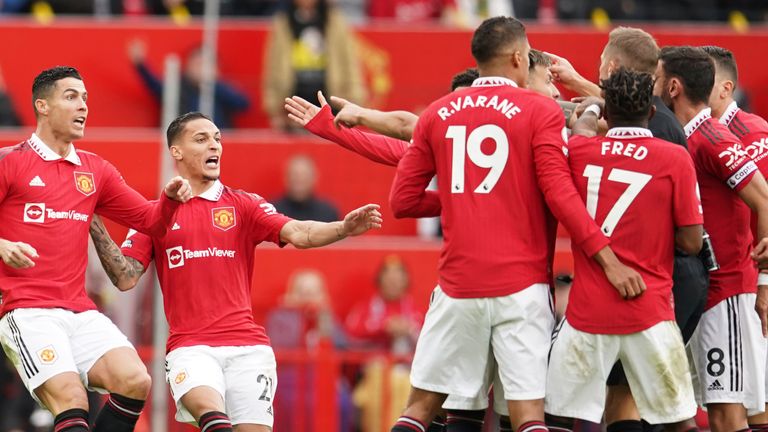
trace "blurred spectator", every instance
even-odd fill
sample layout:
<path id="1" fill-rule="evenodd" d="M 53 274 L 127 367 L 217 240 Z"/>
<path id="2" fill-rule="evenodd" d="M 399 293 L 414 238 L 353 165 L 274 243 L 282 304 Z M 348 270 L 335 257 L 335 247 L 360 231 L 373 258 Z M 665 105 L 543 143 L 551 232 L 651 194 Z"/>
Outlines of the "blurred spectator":
<path id="1" fill-rule="evenodd" d="M 288 0 L 286 8 L 275 15 L 265 51 L 265 67 L 263 75 L 263 108 L 270 117 L 273 128 L 282 129 L 289 127 L 284 109 L 284 99 L 293 95 L 297 95 L 307 100 L 316 100 L 318 91 L 359 102 L 364 98 L 363 78 L 354 34 L 339 11 L 329 5 L 329 0 Z"/>
<path id="2" fill-rule="evenodd" d="M 421 23 L 433 21 L 441 21 L 446 24 L 455 25 L 461 25 L 460 17 L 458 13 L 456 0 L 369 0 L 368 12 L 370 18 L 375 19 L 387 18 L 409 23 Z"/>
<path id="3" fill-rule="evenodd" d="M 512 0 L 455 0 L 457 6 L 458 14 L 457 18 L 460 26 L 474 29 L 487 18 L 497 16 L 515 16 Z"/>
<path id="4" fill-rule="evenodd" d="M 410 281 L 408 272 L 400 257 L 396 255 L 391 255 L 386 257 L 379 270 L 376 277 L 376 292 L 369 298 L 355 305 L 347 317 L 345 324 L 348 334 L 366 346 L 389 351 L 395 354 L 404 355 L 412 353 L 420 330 L 422 314 L 416 308 L 408 292 Z"/>
<path id="5" fill-rule="evenodd" d="M 399 356 L 412 354 L 421 324 L 422 315 L 416 308 L 407 292 L 409 285 L 409 274 L 400 257 L 396 255 L 390 255 L 385 258 L 377 274 L 376 281 L 377 292 L 368 299 L 354 306 L 346 320 L 347 332 L 365 346 L 389 352 Z M 363 432 L 378 432 L 382 423 L 382 416 L 386 416 L 388 424 L 395 421 L 406 402 L 410 388 L 409 377 L 409 364 L 401 359 L 389 359 L 377 358 L 365 366 L 362 378 L 355 387 L 353 395 L 354 404 L 360 409 L 360 427 Z M 384 395 L 384 383 L 386 379 L 389 386 L 389 410 L 385 412 Z"/>
<path id="6" fill-rule="evenodd" d="M 288 282 L 286 293 L 280 306 L 270 312 L 267 318 L 266 329 L 276 353 L 283 349 L 305 349 L 313 351 L 324 342 L 331 342 L 336 349 L 343 349 L 346 343 L 343 331 L 334 316 L 324 277 L 315 269 L 301 269 L 293 273 Z M 302 363 L 280 362 L 278 366 L 278 401 L 275 405 L 275 423 L 280 425 L 281 430 L 300 432 L 314 429 L 311 419 L 313 418 L 316 374 L 314 369 Z M 337 403 L 340 410 L 339 432 L 349 432 L 352 422 L 352 407 L 350 385 L 342 378 L 336 383 L 337 391 Z M 297 425 L 296 413 L 303 408 L 303 418 L 309 419 L 303 431 Z"/>
<path id="7" fill-rule="evenodd" d="M 312 159 L 305 155 L 298 155 L 293 157 L 288 161 L 285 172 L 285 195 L 273 202 L 278 211 L 292 218 L 300 220 L 312 220 L 324 222 L 331 222 L 339 220 L 337 208 L 330 202 L 315 197 L 315 188 L 317 181 L 316 167 Z"/>
<path id="8" fill-rule="evenodd" d="M 344 348 L 346 344 L 346 339 L 342 329 L 334 315 L 328 294 L 325 280 L 321 273 L 315 270 L 302 269 L 295 272 L 289 280 L 287 290 L 281 305 L 270 313 L 267 319 L 267 331 L 275 349 L 282 348 L 316 348 L 322 340 L 330 341 L 337 348 Z"/>
<path id="9" fill-rule="evenodd" d="M 6 88 L 2 72 L 0 68 L 0 126 L 17 126 L 21 125 L 20 119 L 15 110 L 12 102 L 9 96 L 6 92 Z"/>
<path id="10" fill-rule="evenodd" d="M 29 4 L 29 0 L 0 0 L 0 13 L 19 13 L 28 11 Z"/>
<path id="11" fill-rule="evenodd" d="M 199 88 L 202 77 L 203 64 L 202 59 L 202 51 L 200 47 L 195 47 L 186 57 L 182 74 L 179 107 L 179 113 L 195 111 L 199 110 L 200 97 Z M 234 127 L 234 118 L 237 113 L 246 110 L 249 106 L 249 101 L 246 95 L 229 84 L 217 79 L 215 85 L 215 103 L 213 117 L 216 124 L 223 129 Z M 128 47 L 128 54 L 143 82 L 157 100 L 162 102 L 163 82 L 149 68 L 146 63 L 146 46 L 143 41 L 133 40 Z"/>

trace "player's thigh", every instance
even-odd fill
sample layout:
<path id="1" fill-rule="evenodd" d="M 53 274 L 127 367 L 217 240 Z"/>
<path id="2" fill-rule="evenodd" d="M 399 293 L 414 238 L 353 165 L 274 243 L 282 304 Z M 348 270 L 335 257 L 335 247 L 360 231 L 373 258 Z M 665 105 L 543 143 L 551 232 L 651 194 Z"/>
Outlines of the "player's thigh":
<path id="1" fill-rule="evenodd" d="M 276 361 L 272 348 L 265 345 L 257 346 L 235 347 L 227 347 L 227 360 L 224 372 L 226 387 L 225 399 L 227 412 L 233 425 L 245 424 L 262 425 L 272 427 L 274 419 L 273 404 L 277 387 Z"/>
<path id="2" fill-rule="evenodd" d="M 85 392 L 77 366 L 73 357 L 70 338 L 71 312 L 58 309 L 18 309 L 5 314 L 0 321 L 0 341 L 7 356 L 17 370 L 25 386 L 33 397 L 54 412 L 58 407 L 77 406 L 81 405 Z M 67 375 L 48 384 L 45 383 L 60 375 Z M 36 393 L 42 387 L 43 400 Z M 71 375 L 75 375 L 78 379 L 72 379 Z"/>
<path id="3" fill-rule="evenodd" d="M 197 418 L 184 404 L 181 399 L 194 389 L 202 387 L 214 390 L 219 395 L 221 403 L 217 407 L 216 411 L 225 411 L 225 402 L 226 386 L 222 364 L 219 361 L 212 347 L 204 346 L 192 346 L 174 349 L 166 357 L 166 364 L 167 380 L 170 386 L 172 396 L 177 406 L 176 420 L 181 422 L 194 423 L 200 415 L 204 413 L 197 412 Z M 206 397 L 204 402 L 207 403 L 216 399 L 212 397 Z M 203 409 L 193 405 L 192 409 Z M 211 395 L 206 391 L 204 395 Z"/>
<path id="4" fill-rule="evenodd" d="M 742 294 L 724 300 L 705 312 L 689 343 L 696 374 L 693 380 L 699 401 L 703 404 L 741 404 L 751 412 L 756 413 L 765 408 L 765 388 L 766 339 L 762 335 L 759 318 L 754 310 L 755 294 Z"/>
<path id="5" fill-rule="evenodd" d="M 549 288 L 546 284 L 537 284 L 511 295 L 490 299 L 493 324 L 491 340 L 493 353 L 496 360 L 506 400 L 531 400 L 544 398 L 545 384 L 549 348 L 555 321 Z"/>
<path id="6" fill-rule="evenodd" d="M 233 426 L 234 432 L 272 432 L 272 427 L 264 425 L 256 424 L 239 424 Z"/>
<path id="7" fill-rule="evenodd" d="M 690 371 L 680 331 L 675 321 L 663 321 L 643 331 L 622 336 L 620 355 L 634 399 L 641 417 L 652 424 L 668 424 L 678 422 L 692 418 L 696 412 L 696 403 L 694 397 Z"/>
<path id="8" fill-rule="evenodd" d="M 489 318 L 488 299 L 484 298 L 473 299 L 451 298 L 438 287 L 433 292 L 429 308 L 417 344 L 411 371 L 411 384 L 416 388 L 437 393 L 454 395 L 469 398 L 475 397 L 481 390 L 488 374 L 491 326 Z"/>
<path id="9" fill-rule="evenodd" d="M 149 389 L 150 383 L 146 368 L 126 336 L 104 315 L 97 311 L 89 311 L 76 314 L 78 325 L 72 335 L 72 351 L 79 370 L 84 374 L 84 380 L 91 389 L 102 392 L 107 391 L 121 394 L 132 397 L 145 396 Z"/>
<path id="10" fill-rule="evenodd" d="M 225 412 L 226 409 L 223 397 L 219 392 L 211 387 L 204 385 L 190 388 L 180 399 L 181 403 L 187 411 L 195 420 L 199 420 L 201 416 L 209 412 Z"/>
<path id="11" fill-rule="evenodd" d="M 597 335 L 579 331 L 571 327 L 567 320 L 562 321 L 552 343 L 549 366 L 546 379 L 545 411 L 549 414 L 560 417 L 577 418 L 599 423 L 603 414 L 605 399 L 605 381 L 618 356 L 620 343 L 616 335 Z"/>

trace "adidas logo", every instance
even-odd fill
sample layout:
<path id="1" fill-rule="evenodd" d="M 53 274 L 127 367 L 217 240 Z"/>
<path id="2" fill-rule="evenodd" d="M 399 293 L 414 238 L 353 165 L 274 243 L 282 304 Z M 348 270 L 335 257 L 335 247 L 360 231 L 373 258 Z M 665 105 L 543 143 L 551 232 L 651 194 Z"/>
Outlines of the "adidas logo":
<path id="1" fill-rule="evenodd" d="M 720 384 L 719 380 L 715 380 L 707 389 L 709 391 L 720 390 L 724 390 L 723 386 Z"/>
<path id="2" fill-rule="evenodd" d="M 178 223 L 174 223 L 174 224 L 171 230 L 179 230 L 181 228 L 179 224 Z"/>
<path id="3" fill-rule="evenodd" d="M 43 187 L 47 186 L 45 184 L 39 176 L 36 176 L 29 182 L 29 186 L 38 187 Z"/>

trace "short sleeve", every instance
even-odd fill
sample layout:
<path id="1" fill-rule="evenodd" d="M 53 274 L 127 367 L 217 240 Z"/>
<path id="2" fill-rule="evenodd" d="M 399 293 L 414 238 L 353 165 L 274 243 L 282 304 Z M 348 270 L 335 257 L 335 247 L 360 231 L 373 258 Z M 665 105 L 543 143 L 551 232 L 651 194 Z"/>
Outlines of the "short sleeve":
<path id="1" fill-rule="evenodd" d="M 244 193 L 242 204 L 244 208 L 244 212 L 247 217 L 246 227 L 255 245 L 265 241 L 271 242 L 281 246 L 285 245 L 280 241 L 280 232 L 285 224 L 292 220 L 292 219 L 278 212 L 275 206 L 257 194 L 250 194 Z"/>
<path id="2" fill-rule="evenodd" d="M 702 207 L 700 201 L 696 174 L 692 159 L 684 149 L 679 148 L 680 152 L 675 152 L 676 159 L 676 163 L 672 164 L 673 194 L 673 216 L 675 224 L 678 227 L 703 224 Z"/>
<path id="3" fill-rule="evenodd" d="M 153 257 L 153 243 L 151 237 L 132 229 L 131 228 L 121 246 L 121 251 L 123 255 L 137 260 L 147 269 Z"/>

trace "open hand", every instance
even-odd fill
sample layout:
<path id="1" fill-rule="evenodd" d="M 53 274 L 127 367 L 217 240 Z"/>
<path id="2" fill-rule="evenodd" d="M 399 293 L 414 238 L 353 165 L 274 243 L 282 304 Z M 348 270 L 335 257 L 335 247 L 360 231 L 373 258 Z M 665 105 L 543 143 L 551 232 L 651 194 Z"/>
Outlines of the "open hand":
<path id="1" fill-rule="evenodd" d="M 305 127 L 308 123 L 312 121 L 315 117 L 327 103 L 322 91 L 318 91 L 318 100 L 320 104 L 319 107 L 298 96 L 294 96 L 290 98 L 285 98 L 285 108 L 288 113 L 288 118 L 300 126 Z"/>
<path id="2" fill-rule="evenodd" d="M 379 211 L 380 206 L 376 204 L 369 204 L 352 211 L 346 215 L 343 221 L 343 229 L 346 236 L 355 236 L 374 228 L 380 229 L 383 221 L 381 213 Z"/>

